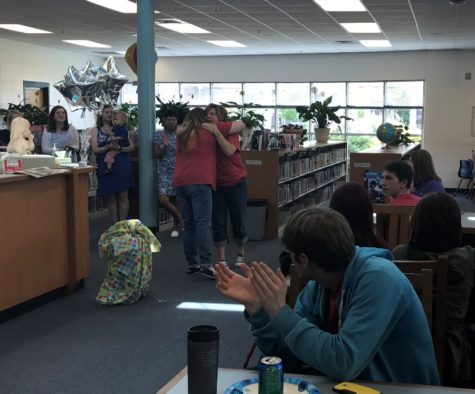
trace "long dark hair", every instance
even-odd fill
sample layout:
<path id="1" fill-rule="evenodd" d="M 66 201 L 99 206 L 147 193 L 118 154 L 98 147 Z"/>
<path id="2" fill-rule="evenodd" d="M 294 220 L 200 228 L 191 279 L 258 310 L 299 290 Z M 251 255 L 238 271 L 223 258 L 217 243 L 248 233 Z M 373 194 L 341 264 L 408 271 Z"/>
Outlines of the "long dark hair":
<path id="1" fill-rule="evenodd" d="M 101 111 L 97 116 L 96 122 L 96 126 L 98 129 L 104 126 L 105 123 L 102 116 L 102 113 L 104 110 L 109 108 L 113 109 L 112 105 L 107 104 L 105 105 L 104 105 Z"/>
<path id="2" fill-rule="evenodd" d="M 441 179 L 437 174 L 434 167 L 432 158 L 430 153 L 425 149 L 416 150 L 411 153 L 411 160 L 413 164 L 414 173 L 413 180 L 416 187 L 424 184 L 432 180 L 440 181 Z"/>
<path id="3" fill-rule="evenodd" d="M 50 132 L 55 132 L 57 131 L 56 122 L 54 118 L 55 112 L 59 109 L 63 109 L 65 112 L 65 120 L 63 126 L 62 131 L 68 130 L 69 126 L 68 115 L 66 110 L 63 106 L 57 105 L 52 108 L 48 116 L 48 123 L 47 130 Z"/>
<path id="4" fill-rule="evenodd" d="M 461 220 L 461 214 L 459 206 L 455 199 L 447 193 L 439 192 L 426 194 L 416 206 L 413 214 L 411 218 L 411 238 L 409 243 L 411 247 L 415 247 L 423 251 L 428 251 L 437 253 L 441 253 L 460 246 L 462 233 Z"/>
<path id="5" fill-rule="evenodd" d="M 201 124 L 206 122 L 207 120 L 205 115 L 205 111 L 201 108 L 193 108 L 186 116 L 184 122 L 184 131 L 177 135 L 177 145 L 181 151 L 186 151 L 189 140 L 191 135 L 193 131 L 193 129 L 198 136 Z"/>
<path id="6" fill-rule="evenodd" d="M 352 182 L 348 182 L 338 187 L 333 193 L 330 202 L 330 208 L 339 212 L 345 217 L 349 224 L 353 233 L 355 240 L 355 244 L 359 246 L 382 247 L 386 247 L 377 238 L 374 231 L 373 212 L 373 207 L 368 192 L 364 189 L 362 185 Z"/>

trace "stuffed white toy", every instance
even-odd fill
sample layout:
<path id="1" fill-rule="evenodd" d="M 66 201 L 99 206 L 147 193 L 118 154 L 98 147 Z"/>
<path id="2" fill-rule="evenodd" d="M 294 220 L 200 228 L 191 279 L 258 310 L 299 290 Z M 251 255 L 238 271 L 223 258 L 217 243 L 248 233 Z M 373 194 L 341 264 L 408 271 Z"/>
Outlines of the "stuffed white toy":
<path id="1" fill-rule="evenodd" d="M 10 137 L 10 141 L 7 147 L 7 152 L 11 153 L 15 153 L 24 154 L 33 152 L 34 148 L 35 148 L 34 143 L 33 136 L 30 130 L 30 122 L 24 118 L 18 117 L 12 121 L 11 126 Z"/>

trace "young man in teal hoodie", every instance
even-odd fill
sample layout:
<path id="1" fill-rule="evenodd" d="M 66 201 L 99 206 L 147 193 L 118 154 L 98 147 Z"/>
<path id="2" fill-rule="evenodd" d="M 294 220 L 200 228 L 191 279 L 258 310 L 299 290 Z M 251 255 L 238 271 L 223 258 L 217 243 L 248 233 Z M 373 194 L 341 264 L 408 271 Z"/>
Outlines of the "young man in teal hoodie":
<path id="1" fill-rule="evenodd" d="M 251 267 L 243 266 L 244 276 L 235 273 L 223 265 L 216 265 L 216 280 L 218 290 L 224 295 L 244 305 L 246 318 L 251 325 L 251 332 L 257 339 L 257 343 L 263 354 L 283 356 L 284 364 L 290 363 L 296 359 L 336 380 L 364 379 L 369 380 L 438 385 L 439 381 L 431 335 L 423 308 L 411 284 L 392 262 L 392 255 L 385 249 L 355 247 L 351 229 L 342 215 L 330 209 L 312 207 L 300 211 L 291 217 L 285 229 L 282 242 L 291 253 L 298 275 L 309 282 L 301 293 L 293 310 L 286 305 L 285 298 L 287 287 L 285 278 L 278 269 L 276 274 L 263 262 L 254 262 Z"/>

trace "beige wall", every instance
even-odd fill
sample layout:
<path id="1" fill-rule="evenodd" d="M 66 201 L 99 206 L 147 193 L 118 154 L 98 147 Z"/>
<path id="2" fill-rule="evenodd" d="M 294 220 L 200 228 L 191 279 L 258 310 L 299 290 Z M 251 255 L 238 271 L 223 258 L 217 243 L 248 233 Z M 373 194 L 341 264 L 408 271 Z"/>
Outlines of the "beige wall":
<path id="1" fill-rule="evenodd" d="M 50 106 L 57 105 L 63 105 L 68 111 L 68 119 L 76 128 L 80 129 L 93 126 L 96 118 L 92 112 L 86 111 L 85 116 L 81 117 L 81 111 L 73 112 L 62 95 L 52 85 L 62 79 L 69 65 L 73 65 L 78 68 L 82 68 L 88 60 L 99 67 L 105 60 L 101 57 L 94 57 L 72 52 L 68 52 L 4 39 L 0 39 L 0 108 L 7 108 L 8 103 L 18 104 L 23 98 L 23 81 L 29 81 L 46 82 L 50 84 L 49 90 L 50 94 L 49 100 Z"/>
<path id="2" fill-rule="evenodd" d="M 251 82 L 280 81 L 284 82 L 317 81 L 426 80 L 423 146 L 433 154 L 436 169 L 442 178 L 446 187 L 454 187 L 457 183 L 458 160 L 471 157 L 471 149 L 475 147 L 475 138 L 471 136 L 471 109 L 475 104 L 475 81 L 463 79 L 466 72 L 471 72 L 475 79 L 475 51 L 419 51 L 411 52 L 348 54 L 285 55 L 159 58 L 156 67 L 156 80 L 167 82 L 175 81 L 188 82 L 234 82 L 247 81 Z M 4 108 L 8 102 L 18 102 L 17 94 L 22 94 L 22 80 L 31 80 L 53 83 L 61 80 L 69 65 L 81 67 L 89 60 L 98 65 L 104 60 L 99 58 L 88 58 L 83 55 L 61 51 L 0 39 L 0 108 Z M 127 75 L 132 82 L 136 77 L 122 59 L 115 59 L 120 72 Z M 82 120 L 77 112 L 73 123 L 78 127 L 88 127 L 91 123 L 90 114 Z M 55 105 L 59 99 L 64 106 L 64 100 L 53 87 L 50 91 L 50 103 Z"/>

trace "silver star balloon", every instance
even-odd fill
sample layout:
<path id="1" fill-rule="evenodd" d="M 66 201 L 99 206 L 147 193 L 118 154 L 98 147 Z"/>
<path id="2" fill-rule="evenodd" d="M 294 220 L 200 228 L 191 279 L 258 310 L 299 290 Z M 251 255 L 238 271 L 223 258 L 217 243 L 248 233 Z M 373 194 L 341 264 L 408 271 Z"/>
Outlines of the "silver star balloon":
<path id="1" fill-rule="evenodd" d="M 102 67 L 95 67 L 89 60 L 84 67 L 80 70 L 73 66 L 69 66 L 63 80 L 53 85 L 65 98 L 71 106 L 86 108 L 93 110 L 98 110 L 103 104 L 116 104 L 119 96 L 120 90 L 128 80 L 126 76 L 120 74 L 115 64 L 114 58 L 111 55 L 106 61 Z"/>

